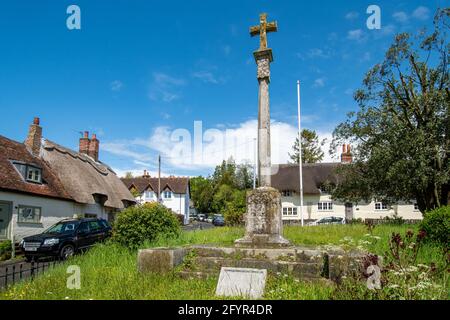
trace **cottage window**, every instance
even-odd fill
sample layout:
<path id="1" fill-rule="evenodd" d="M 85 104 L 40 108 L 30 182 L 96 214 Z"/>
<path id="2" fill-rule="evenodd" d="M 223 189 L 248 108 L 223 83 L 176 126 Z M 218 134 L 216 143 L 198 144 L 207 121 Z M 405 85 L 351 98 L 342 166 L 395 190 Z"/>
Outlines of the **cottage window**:
<path id="1" fill-rule="evenodd" d="M 297 215 L 297 207 L 283 207 L 283 215 L 286 216 L 290 216 Z"/>
<path id="2" fill-rule="evenodd" d="M 154 196 L 154 192 L 152 191 L 145 191 L 145 198 L 148 199 L 152 199 Z"/>
<path id="3" fill-rule="evenodd" d="M 388 207 L 386 203 L 380 202 L 376 202 L 375 205 L 375 210 L 388 210 Z"/>
<path id="4" fill-rule="evenodd" d="M 169 199 L 172 198 L 172 192 L 170 191 L 164 191 L 163 195 L 165 199 Z"/>
<path id="5" fill-rule="evenodd" d="M 18 222 L 25 223 L 40 223 L 41 221 L 41 214 L 42 212 L 40 207 L 24 206 L 19 206 L 18 213 Z"/>
<path id="6" fill-rule="evenodd" d="M 333 203 L 331 202 L 319 202 L 318 205 L 318 211 L 332 211 L 333 209 Z"/>

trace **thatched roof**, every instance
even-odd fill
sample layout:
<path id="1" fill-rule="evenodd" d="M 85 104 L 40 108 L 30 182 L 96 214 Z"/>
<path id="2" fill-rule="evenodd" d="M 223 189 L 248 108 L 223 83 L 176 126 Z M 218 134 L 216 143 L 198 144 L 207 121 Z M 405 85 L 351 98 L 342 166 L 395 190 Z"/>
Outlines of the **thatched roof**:
<path id="1" fill-rule="evenodd" d="M 303 180 L 303 188 L 304 194 L 320 194 L 319 188 L 323 183 L 328 182 L 336 184 L 337 180 L 337 176 L 335 170 L 340 163 L 317 163 L 315 164 L 303 164 L 302 168 Z M 298 164 L 282 164 L 278 166 L 278 171 L 273 174 L 271 182 L 272 186 L 280 191 L 291 190 L 298 192 L 300 192 L 299 183 L 299 168 Z M 272 166 L 272 171 L 276 170 L 276 166 Z"/>
<path id="2" fill-rule="evenodd" d="M 124 209 L 124 202 L 135 202 L 134 198 L 126 187 L 111 168 L 100 162 L 95 162 L 91 157 L 66 148 L 48 140 L 44 140 L 42 147 L 42 157 L 50 166 L 72 198 L 78 203 L 95 204 L 94 194 L 106 197 L 105 206 L 118 209 Z"/>
<path id="3" fill-rule="evenodd" d="M 62 183 L 47 164 L 38 157 L 33 156 L 27 149 L 25 145 L 22 143 L 14 141 L 0 135 L 0 190 L 7 191 L 18 192 L 42 196 L 67 200 L 71 200 L 70 196 L 66 191 Z M 39 184 L 26 182 L 23 176 L 17 171 L 12 162 L 12 161 L 16 161 L 41 168 L 42 172 L 42 177 L 43 183 Z"/>
<path id="4" fill-rule="evenodd" d="M 158 178 L 154 177 L 142 176 L 143 177 L 129 178 L 123 178 L 122 180 L 129 190 L 134 187 L 138 192 L 142 193 L 147 190 L 151 190 L 158 193 Z M 177 194 L 182 194 L 186 193 L 189 183 L 189 178 L 185 177 L 161 177 L 161 192 L 165 190 L 165 189 L 169 189 L 173 192 Z"/>

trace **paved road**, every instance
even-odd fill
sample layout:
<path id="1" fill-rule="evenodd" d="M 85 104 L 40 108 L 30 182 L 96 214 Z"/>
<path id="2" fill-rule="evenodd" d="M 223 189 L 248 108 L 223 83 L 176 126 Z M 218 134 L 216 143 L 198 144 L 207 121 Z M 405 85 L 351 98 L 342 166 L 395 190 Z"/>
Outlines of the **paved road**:
<path id="1" fill-rule="evenodd" d="M 208 229 L 216 227 L 213 224 L 205 222 L 203 222 L 195 221 L 190 224 L 185 226 L 183 226 L 183 230 L 187 231 L 200 230 Z"/>

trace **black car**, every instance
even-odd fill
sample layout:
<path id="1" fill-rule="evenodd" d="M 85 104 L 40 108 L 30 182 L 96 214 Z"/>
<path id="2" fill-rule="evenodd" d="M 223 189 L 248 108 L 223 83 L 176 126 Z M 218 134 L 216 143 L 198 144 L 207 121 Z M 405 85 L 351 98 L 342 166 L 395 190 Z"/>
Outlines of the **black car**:
<path id="1" fill-rule="evenodd" d="M 26 237 L 20 242 L 20 247 L 24 254 L 27 261 L 37 260 L 41 257 L 47 257 L 52 256 L 64 260 L 81 250 L 89 248 L 96 243 L 104 240 L 111 235 L 111 227 L 106 220 L 94 218 L 85 218 L 81 219 L 67 219 L 59 222 L 40 234 Z"/>
<path id="2" fill-rule="evenodd" d="M 221 216 L 217 216 L 213 218 L 212 224 L 215 226 L 225 226 L 225 222 L 223 217 Z"/>

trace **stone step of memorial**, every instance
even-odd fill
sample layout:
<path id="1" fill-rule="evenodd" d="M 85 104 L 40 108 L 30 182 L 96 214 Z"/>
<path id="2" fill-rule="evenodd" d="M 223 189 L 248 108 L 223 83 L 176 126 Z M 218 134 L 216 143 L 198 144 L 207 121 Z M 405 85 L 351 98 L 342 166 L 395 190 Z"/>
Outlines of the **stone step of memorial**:
<path id="1" fill-rule="evenodd" d="M 218 273 L 222 267 L 250 268 L 261 269 L 265 269 L 273 273 L 291 274 L 293 276 L 299 278 L 320 278 L 323 271 L 323 263 L 307 262 L 286 261 L 262 259 L 241 258 L 241 259 L 215 257 L 203 257 L 199 256 L 194 259 L 194 264 L 201 267 L 203 272 L 214 272 Z"/>
<path id="2" fill-rule="evenodd" d="M 236 259 L 247 258 L 262 260 L 298 262 L 323 264 L 325 255 L 323 251 L 307 248 L 299 247 L 285 248 L 281 249 L 261 248 L 256 249 L 250 248 L 221 247 L 207 246 L 192 246 L 191 250 L 195 252 L 196 256 L 203 257 L 232 258 Z"/>

